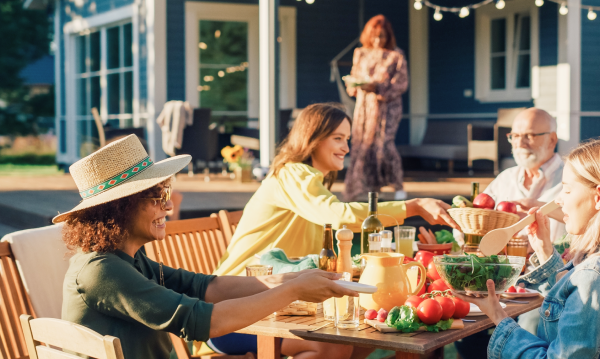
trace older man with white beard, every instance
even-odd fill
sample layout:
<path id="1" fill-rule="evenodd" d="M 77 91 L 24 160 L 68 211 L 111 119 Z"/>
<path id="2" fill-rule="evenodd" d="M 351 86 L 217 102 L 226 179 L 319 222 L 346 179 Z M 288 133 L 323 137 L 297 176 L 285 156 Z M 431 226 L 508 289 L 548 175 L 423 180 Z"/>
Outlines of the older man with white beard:
<path id="1" fill-rule="evenodd" d="M 516 203 L 521 217 L 525 216 L 531 207 L 539 207 L 556 198 L 562 189 L 562 173 L 564 164 L 561 158 L 554 150 L 558 141 L 556 130 L 556 120 L 545 111 L 537 108 L 530 108 L 521 112 L 514 120 L 511 131 L 508 135 L 508 140 L 512 145 L 512 150 L 517 166 L 507 169 L 498 175 L 484 191 L 498 203 L 502 201 L 510 201 Z M 552 238 L 554 242 L 566 234 L 562 210 L 558 209 L 549 214 Z M 527 231 L 521 231 L 520 236 L 527 238 Z"/>

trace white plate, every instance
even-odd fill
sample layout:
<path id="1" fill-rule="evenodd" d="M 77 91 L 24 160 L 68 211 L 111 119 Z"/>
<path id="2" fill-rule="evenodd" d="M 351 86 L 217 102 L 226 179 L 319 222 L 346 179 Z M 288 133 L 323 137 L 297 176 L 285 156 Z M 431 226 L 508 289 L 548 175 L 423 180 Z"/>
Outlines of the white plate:
<path id="1" fill-rule="evenodd" d="M 511 299 L 514 298 L 535 297 L 539 295 L 540 293 L 539 291 L 532 289 L 525 288 L 527 292 L 523 293 L 516 293 L 518 292 L 513 293 L 509 293 L 505 292 L 501 294 L 501 296 L 507 298 Z"/>
<path id="2" fill-rule="evenodd" d="M 486 314 L 482 312 L 478 306 L 472 303 L 468 303 L 470 304 L 470 310 L 469 314 L 466 315 L 469 316 L 479 316 L 486 315 Z M 500 303 L 500 304 L 502 308 L 506 308 L 506 304 L 501 302 Z"/>
<path id="3" fill-rule="evenodd" d="M 361 293 L 371 294 L 377 292 L 378 288 L 374 286 L 363 284 L 355 282 L 344 281 L 340 280 L 336 280 L 335 283 L 339 285 L 354 291 Z"/>

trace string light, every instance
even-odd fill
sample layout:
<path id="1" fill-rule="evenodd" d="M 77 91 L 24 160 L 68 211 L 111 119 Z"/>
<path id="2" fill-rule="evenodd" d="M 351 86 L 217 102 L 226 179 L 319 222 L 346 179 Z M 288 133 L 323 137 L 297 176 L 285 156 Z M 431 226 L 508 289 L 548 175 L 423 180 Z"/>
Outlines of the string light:
<path id="1" fill-rule="evenodd" d="M 306 3 L 308 4 L 312 4 L 316 1 L 314 0 L 306 0 Z"/>
<path id="2" fill-rule="evenodd" d="M 539 7 L 543 6 L 544 2 L 544 0 L 535 0 L 535 4 L 538 8 Z"/>
<path id="3" fill-rule="evenodd" d="M 595 12 L 590 8 L 588 12 L 588 16 L 587 14 L 588 19 L 593 21 L 594 20 L 598 17 L 597 16 L 596 12 Z"/>
<path id="4" fill-rule="evenodd" d="M 567 15 L 569 10 L 568 9 L 566 5 L 566 3 L 562 3 L 560 9 L 559 8 L 559 13 L 562 15 Z"/>
<path id="5" fill-rule="evenodd" d="M 439 7 L 437 7 L 433 16 L 434 20 L 439 21 L 441 21 L 443 17 L 442 13 L 441 12 Z"/>
<path id="6" fill-rule="evenodd" d="M 504 9 L 506 4 L 504 0 L 497 0 L 496 3 L 496 8 L 500 10 Z"/>
<path id="7" fill-rule="evenodd" d="M 414 4 L 414 8 L 417 10 L 421 10 L 423 6 L 422 2 L 420 1 L 422 0 L 415 0 Z"/>
<path id="8" fill-rule="evenodd" d="M 462 7 L 459 13 L 459 17 L 462 18 L 463 18 L 467 17 L 470 13 L 468 7 Z"/>

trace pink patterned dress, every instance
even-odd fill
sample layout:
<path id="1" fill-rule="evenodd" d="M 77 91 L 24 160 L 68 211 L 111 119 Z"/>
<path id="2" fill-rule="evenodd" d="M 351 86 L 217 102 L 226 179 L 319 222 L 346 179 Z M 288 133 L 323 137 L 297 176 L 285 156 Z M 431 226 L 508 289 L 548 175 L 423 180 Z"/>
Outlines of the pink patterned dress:
<path id="1" fill-rule="evenodd" d="M 403 175 L 401 159 L 395 144 L 395 138 L 402 114 L 402 94 L 407 91 L 408 85 L 407 63 L 403 51 L 398 48 L 393 50 L 379 49 L 369 49 L 360 47 L 354 52 L 351 76 L 356 79 L 370 78 L 370 81 L 378 84 L 375 92 L 367 92 L 359 88 L 347 88 L 348 93 L 352 96 L 356 95 L 356 104 L 354 113 L 351 146 L 351 162 L 345 178 L 345 189 L 344 196 L 347 201 L 354 200 L 358 195 L 371 191 L 379 191 L 382 186 L 392 186 L 396 191 L 403 190 Z"/>

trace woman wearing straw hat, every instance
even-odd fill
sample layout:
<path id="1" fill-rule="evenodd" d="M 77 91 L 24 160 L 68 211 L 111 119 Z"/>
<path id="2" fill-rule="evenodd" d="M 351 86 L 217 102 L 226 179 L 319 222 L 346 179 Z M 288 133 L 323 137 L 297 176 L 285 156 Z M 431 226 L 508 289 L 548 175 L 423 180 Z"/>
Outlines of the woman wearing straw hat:
<path id="1" fill-rule="evenodd" d="M 296 300 L 320 302 L 330 297 L 357 296 L 355 292 L 343 288 L 330 281 L 337 278 L 336 274 L 313 270 L 294 274 L 263 277 L 219 277 L 172 269 L 150 260 L 139 250 L 145 243 L 165 237 L 165 215 L 172 206 L 170 199 L 170 178 L 188 164 L 191 157 L 183 154 L 154 164 L 137 138 L 132 135 L 108 145 L 72 165 L 70 171 L 77 185 L 83 200 L 73 209 L 54 218 L 53 223 L 66 222 L 62 238 L 75 252 L 64 280 L 62 318 L 88 327 L 104 335 L 111 335 L 120 338 L 125 358 L 168 358 L 172 347 L 168 333 L 173 333 L 190 340 L 205 341 L 209 338 L 223 335 L 248 326 Z"/>

